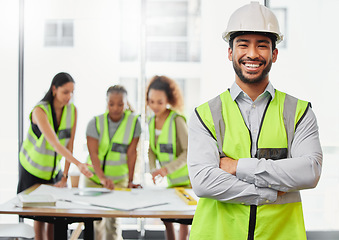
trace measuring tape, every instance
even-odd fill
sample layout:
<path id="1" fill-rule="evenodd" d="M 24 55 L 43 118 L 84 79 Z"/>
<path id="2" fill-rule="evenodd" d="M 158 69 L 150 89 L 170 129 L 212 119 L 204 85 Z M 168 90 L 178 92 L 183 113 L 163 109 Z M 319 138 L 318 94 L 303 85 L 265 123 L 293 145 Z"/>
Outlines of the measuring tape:
<path id="1" fill-rule="evenodd" d="M 191 205 L 197 205 L 197 201 L 182 187 L 177 187 L 176 186 L 175 191 L 179 196 L 179 197 L 183 199 L 186 204 Z"/>

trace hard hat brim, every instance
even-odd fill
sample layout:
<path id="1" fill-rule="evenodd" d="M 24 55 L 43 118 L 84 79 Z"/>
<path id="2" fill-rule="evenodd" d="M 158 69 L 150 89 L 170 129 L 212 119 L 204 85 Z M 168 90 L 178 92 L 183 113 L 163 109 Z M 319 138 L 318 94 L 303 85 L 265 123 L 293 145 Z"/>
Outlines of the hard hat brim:
<path id="1" fill-rule="evenodd" d="M 222 35 L 222 37 L 228 44 L 230 40 L 232 35 L 236 34 L 236 36 L 238 36 L 248 34 L 261 34 L 259 35 L 271 34 L 275 36 L 276 38 L 276 44 L 280 43 L 283 39 L 283 35 L 281 34 L 277 34 L 276 32 L 264 31 L 259 31 L 247 30 L 249 31 L 244 30 L 242 31 L 232 31 L 224 32 Z M 233 39 L 236 37 L 232 37 Z"/>

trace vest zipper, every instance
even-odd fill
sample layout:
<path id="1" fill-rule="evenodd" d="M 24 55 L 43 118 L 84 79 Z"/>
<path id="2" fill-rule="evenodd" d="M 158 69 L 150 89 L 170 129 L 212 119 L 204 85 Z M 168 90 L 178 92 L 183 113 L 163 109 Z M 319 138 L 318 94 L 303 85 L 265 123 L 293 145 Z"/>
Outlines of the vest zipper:
<path id="1" fill-rule="evenodd" d="M 52 102 L 49 102 L 51 109 L 52 118 L 53 122 L 53 125 L 55 133 L 59 139 L 59 137 L 58 132 L 60 124 L 59 125 L 56 117 L 56 115 L 55 110 Z M 56 168 L 57 152 L 54 152 L 54 162 L 53 169 L 51 175 L 51 180 L 53 177 L 53 175 Z M 61 117 L 62 119 L 62 115 L 61 113 Z M 66 158 L 65 161 L 67 161 Z M 63 113 L 63 108 L 62 111 Z M 60 121 L 61 123 L 61 118 Z"/>
<path id="2" fill-rule="evenodd" d="M 110 137 L 109 128 L 108 121 L 108 117 L 109 117 L 107 114 L 107 118 L 104 120 L 107 121 L 107 129 L 109 142 L 109 146 L 107 151 L 104 157 L 103 161 L 102 170 L 105 176 L 105 169 L 106 161 L 109 151 L 110 153 L 111 147 L 111 143 L 112 139 Z M 113 138 L 115 133 L 114 133 L 112 137 Z M 104 129 L 104 126 L 103 127 Z M 119 126 L 118 127 L 119 129 Z"/>
<path id="3" fill-rule="evenodd" d="M 250 205 L 250 212 L 249 221 L 248 236 L 247 240 L 254 240 L 254 235 L 256 222 L 256 218 L 257 206 L 255 205 Z M 252 157 L 252 136 L 250 130 L 243 119 L 245 125 L 248 130 L 250 138 L 250 154 Z M 241 112 L 239 106 L 238 107 L 240 114 Z M 235 101 L 237 105 L 239 104 Z"/>
<path id="4" fill-rule="evenodd" d="M 256 205 L 252 205 L 250 206 L 250 210 L 249 225 L 248 236 L 247 240 L 254 240 L 254 235 L 256 223 L 257 206 Z"/>
<path id="5" fill-rule="evenodd" d="M 57 154 L 58 153 L 54 152 L 54 163 L 53 168 L 51 173 L 51 177 L 50 180 L 52 180 L 54 172 L 56 168 L 56 164 Z"/>
<path id="6" fill-rule="evenodd" d="M 104 157 L 102 169 L 105 174 L 105 169 L 106 161 L 109 150 L 108 151 Z"/>
<path id="7" fill-rule="evenodd" d="M 256 223 L 256 218 L 257 206 L 255 205 L 250 205 L 250 212 L 249 221 L 248 236 L 247 240 L 252 240 L 254 239 L 254 235 Z M 250 140 L 250 153 L 252 150 L 252 136 L 250 130 L 247 126 L 246 124 L 245 124 L 249 132 Z"/>
<path id="8" fill-rule="evenodd" d="M 250 205 L 250 214 L 249 221 L 248 236 L 247 240 L 254 240 L 254 235 L 256 223 L 257 206 L 255 205 Z M 258 133 L 258 136 L 256 142 L 256 151 L 257 153 L 258 145 L 258 141 L 260 134 L 261 129 L 266 112 L 271 101 L 272 97 L 271 96 L 267 104 L 262 117 Z M 250 141 L 250 151 L 252 157 L 252 136 L 250 130 L 246 124 L 245 125 L 249 131 Z M 238 107 L 240 112 L 241 112 L 239 106 Z M 239 104 L 235 101 L 237 105 Z M 255 156 L 253 157 L 256 157 L 256 153 Z"/>
<path id="9" fill-rule="evenodd" d="M 246 240 L 254 240 L 254 236 L 256 223 L 257 207 L 256 205 L 251 205 L 250 208 L 249 226 L 248 235 L 248 239 Z M 269 105 L 271 101 L 272 97 L 271 96 L 267 104 L 262 117 L 258 133 L 258 136 L 256 142 L 256 151 L 255 156 L 256 158 L 258 147 L 258 141 L 260 134 L 263 122 L 265 116 Z M 251 140 L 251 147 L 250 151 L 252 151 L 252 138 L 250 130 L 248 128 Z"/>

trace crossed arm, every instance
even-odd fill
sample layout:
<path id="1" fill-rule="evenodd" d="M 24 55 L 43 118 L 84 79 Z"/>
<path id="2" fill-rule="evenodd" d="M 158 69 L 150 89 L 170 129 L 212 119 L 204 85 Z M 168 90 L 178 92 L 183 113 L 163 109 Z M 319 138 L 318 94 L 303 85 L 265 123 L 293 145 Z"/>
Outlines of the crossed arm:
<path id="1" fill-rule="evenodd" d="M 189 129 L 188 167 L 193 188 L 196 194 L 200 197 L 205 197 L 233 203 L 241 203 L 249 205 L 257 205 L 276 201 L 277 196 L 287 192 L 315 187 L 320 177 L 322 160 L 322 154 L 318 134 L 318 128 L 314 114 L 310 109 L 303 120 L 299 125 L 296 131 L 294 140 L 291 149 L 292 158 L 275 161 L 268 159 L 247 158 L 243 159 L 232 159 L 227 157 L 220 159 L 215 139 L 209 133 L 200 122 L 194 113 L 190 120 Z"/>

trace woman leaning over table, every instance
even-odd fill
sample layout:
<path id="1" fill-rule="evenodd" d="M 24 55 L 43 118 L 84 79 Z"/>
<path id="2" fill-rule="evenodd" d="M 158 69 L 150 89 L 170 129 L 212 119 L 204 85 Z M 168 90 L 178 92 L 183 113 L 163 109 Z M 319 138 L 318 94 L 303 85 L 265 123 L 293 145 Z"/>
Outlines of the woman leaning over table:
<path id="1" fill-rule="evenodd" d="M 19 156 L 19 178 L 17 192 L 21 192 L 35 184 L 53 184 L 58 187 L 65 187 L 67 182 L 67 175 L 70 163 L 74 163 L 87 178 L 93 175 L 87 168 L 87 164 L 79 162 L 72 154 L 76 125 L 77 116 L 75 106 L 70 102 L 74 89 L 74 79 L 67 73 L 61 72 L 54 77 L 48 91 L 41 101 L 34 107 L 29 117 L 30 121 L 30 125 L 27 136 L 22 145 Z M 46 239 L 53 239 L 53 224 L 38 221 L 34 221 L 35 240 Z M 61 171 L 60 161 L 63 156 L 66 159 L 63 174 Z"/>
<path id="2" fill-rule="evenodd" d="M 89 122 L 86 133 L 87 137 L 87 144 L 89 152 L 88 163 L 92 165 L 91 169 L 95 175 L 89 179 L 85 179 L 85 187 L 104 187 L 109 189 L 120 188 L 137 188 L 142 186 L 133 183 L 134 171 L 137 155 L 137 146 L 141 132 L 141 125 L 137 115 L 133 113 L 131 108 L 127 100 L 127 91 L 122 85 L 114 85 L 107 90 L 107 110 L 105 113 L 95 117 Z M 121 231 L 116 218 L 104 218 L 100 221 L 95 221 L 95 240 L 112 240 L 121 239 Z"/>
<path id="3" fill-rule="evenodd" d="M 152 110 L 154 114 L 149 121 L 149 161 L 153 182 L 157 183 L 156 179 L 161 179 L 166 176 L 167 177 L 168 187 L 177 187 L 179 186 L 191 188 L 190 183 L 187 166 L 187 155 L 188 135 L 186 122 L 184 117 L 178 114 L 183 108 L 183 97 L 179 87 L 174 80 L 165 76 L 154 76 L 150 81 L 146 93 L 146 100 L 148 107 Z M 186 240 L 188 237 L 188 225 L 191 225 L 193 219 L 160 219 L 165 223 L 167 240 L 174 240 L 175 236 L 173 222 L 180 223 L 179 240 Z M 159 161 L 161 168 L 156 169 L 156 160 Z"/>

